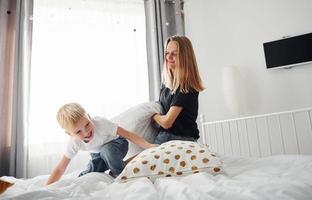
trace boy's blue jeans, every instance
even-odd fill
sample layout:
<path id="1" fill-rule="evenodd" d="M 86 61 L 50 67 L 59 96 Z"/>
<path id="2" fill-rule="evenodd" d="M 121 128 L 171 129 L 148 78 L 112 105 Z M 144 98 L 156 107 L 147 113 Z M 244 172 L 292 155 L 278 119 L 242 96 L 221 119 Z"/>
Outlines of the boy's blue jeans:
<path id="1" fill-rule="evenodd" d="M 154 143 L 157 144 L 161 144 L 167 142 L 167 141 L 176 140 L 192 141 L 196 142 L 197 140 L 192 137 L 182 136 L 173 135 L 173 134 L 165 132 L 160 132 L 156 137 Z"/>
<path id="2" fill-rule="evenodd" d="M 113 176 L 115 177 L 119 175 L 121 173 L 125 166 L 123 159 L 127 153 L 128 151 L 128 142 L 125 138 L 121 137 L 118 137 L 118 138 L 107 143 L 102 146 L 99 153 L 90 153 L 91 157 L 91 160 L 89 161 L 87 169 L 79 174 L 79 177 L 91 172 L 104 172 L 109 169 L 111 170 Z"/>

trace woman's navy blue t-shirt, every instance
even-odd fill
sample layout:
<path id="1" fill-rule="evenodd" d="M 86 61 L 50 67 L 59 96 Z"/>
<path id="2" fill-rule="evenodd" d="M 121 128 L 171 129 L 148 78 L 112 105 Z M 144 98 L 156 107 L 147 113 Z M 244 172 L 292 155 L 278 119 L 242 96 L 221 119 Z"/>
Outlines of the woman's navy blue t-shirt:
<path id="1" fill-rule="evenodd" d="M 184 107 L 180 113 L 171 127 L 167 129 L 160 127 L 160 131 L 167 132 L 179 136 L 184 136 L 192 137 L 198 140 L 199 136 L 199 132 L 198 127 L 196 121 L 198 114 L 198 97 L 199 93 L 193 89 L 187 93 L 181 93 L 178 88 L 176 92 L 172 95 L 170 89 L 162 85 L 159 100 L 163 109 L 163 113 L 161 114 L 166 114 L 169 110 L 171 106 L 175 106 Z"/>

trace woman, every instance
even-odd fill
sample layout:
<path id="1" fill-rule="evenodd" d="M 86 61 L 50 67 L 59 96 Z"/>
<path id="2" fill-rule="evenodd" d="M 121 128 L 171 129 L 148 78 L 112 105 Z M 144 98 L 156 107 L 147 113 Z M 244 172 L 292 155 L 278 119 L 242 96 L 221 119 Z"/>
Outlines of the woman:
<path id="1" fill-rule="evenodd" d="M 172 140 L 181 140 L 196 141 L 199 137 L 199 132 L 196 121 L 198 113 L 198 95 L 204 88 L 199 74 L 196 60 L 193 48 L 190 40 L 184 36 L 173 36 L 168 38 L 165 45 L 164 65 L 162 75 L 162 85 L 159 100 L 163 108 L 162 114 L 157 113 L 152 118 L 160 126 L 160 130 L 155 140 L 156 145 Z"/>

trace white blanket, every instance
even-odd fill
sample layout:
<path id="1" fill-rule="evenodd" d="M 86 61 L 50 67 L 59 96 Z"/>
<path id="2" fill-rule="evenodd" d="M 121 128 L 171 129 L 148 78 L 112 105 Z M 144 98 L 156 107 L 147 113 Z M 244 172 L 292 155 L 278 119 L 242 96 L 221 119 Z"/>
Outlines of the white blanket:
<path id="1" fill-rule="evenodd" d="M 174 177 L 160 178 L 153 183 L 148 178 L 142 178 L 125 183 L 117 183 L 109 176 L 103 173 L 90 173 L 77 179 L 77 173 L 72 173 L 65 176 L 58 182 L 49 186 L 43 186 L 48 176 L 39 176 L 32 179 L 23 180 L 12 177 L 0 177 L 15 183 L 15 185 L 7 190 L 0 198 L 1 199 L 109 199 L 117 200 L 121 199 L 138 200 L 142 199 L 155 200 L 162 199 L 167 200 L 200 200 L 221 199 L 236 200 L 252 199 L 257 200 L 269 199 L 276 200 L 292 199 L 301 200 L 308 200 L 312 199 L 312 156 L 286 155 L 281 155 L 255 159 L 239 157 L 223 157 L 226 174 L 214 176 L 204 173 L 200 173 L 178 178 Z"/>

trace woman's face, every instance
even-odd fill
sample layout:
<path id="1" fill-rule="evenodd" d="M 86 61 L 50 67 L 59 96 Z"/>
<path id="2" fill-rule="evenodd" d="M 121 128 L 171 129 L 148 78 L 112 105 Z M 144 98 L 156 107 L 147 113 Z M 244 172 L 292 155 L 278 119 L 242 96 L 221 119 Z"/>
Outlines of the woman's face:
<path id="1" fill-rule="evenodd" d="M 173 41 L 170 41 L 167 46 L 165 53 L 166 65 L 171 71 L 174 71 L 175 68 L 177 63 L 178 50 L 178 46 L 177 42 Z"/>

